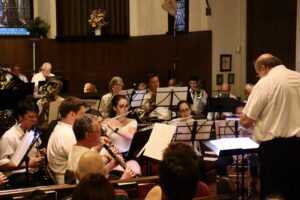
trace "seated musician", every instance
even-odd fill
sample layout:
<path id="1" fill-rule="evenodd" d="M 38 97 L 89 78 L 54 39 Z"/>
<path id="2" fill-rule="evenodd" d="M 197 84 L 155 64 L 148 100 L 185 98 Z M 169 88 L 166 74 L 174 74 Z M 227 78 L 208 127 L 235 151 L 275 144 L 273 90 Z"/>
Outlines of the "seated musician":
<path id="1" fill-rule="evenodd" d="M 100 124 L 98 120 L 97 116 L 88 114 L 86 114 L 76 119 L 73 125 L 73 129 L 77 142 L 73 147 L 69 154 L 68 159 L 67 169 L 75 172 L 77 169 L 78 162 L 81 156 L 86 152 L 94 150 L 99 152 L 102 148 L 99 142 L 100 138 Z M 106 172 L 110 172 L 113 168 L 117 166 L 116 162 L 113 158 L 109 153 L 104 153 L 106 154 L 101 157 L 105 165 Z M 133 172 L 132 172 L 130 167 L 127 168 L 120 179 L 125 179 L 133 176 Z M 118 155 L 118 151 L 115 147 L 113 150 L 116 155 Z"/>
<path id="2" fill-rule="evenodd" d="M 178 114 L 179 118 L 173 120 L 168 123 L 169 124 L 176 125 L 180 123 L 189 121 L 193 121 L 192 117 L 192 111 L 191 106 L 187 101 L 183 100 L 179 102 L 178 102 L 177 106 Z M 205 166 L 202 155 L 199 141 L 194 141 L 194 145 L 192 142 L 193 141 L 187 141 L 183 143 L 185 143 L 191 146 L 193 146 L 194 150 L 198 157 L 200 174 L 200 179 L 205 182 L 206 182 L 205 170 Z"/>
<path id="3" fill-rule="evenodd" d="M 29 186 L 26 182 L 25 167 L 24 161 L 19 168 L 17 164 L 12 162 L 11 159 L 18 148 L 21 144 L 25 134 L 33 128 L 37 122 L 38 109 L 36 105 L 33 101 L 28 100 L 24 100 L 19 102 L 15 111 L 18 118 L 18 124 L 14 125 L 7 131 L 3 135 L 0 140 L 0 170 L 5 173 L 8 177 L 10 183 L 9 183 L 12 188 L 19 188 L 24 187 L 41 185 L 42 180 L 34 173 L 29 173 Z M 43 156 L 37 157 L 37 150 L 34 146 L 28 154 L 29 160 L 29 168 L 32 169 L 31 172 L 36 172 L 38 168 L 43 164 L 44 158 Z"/>
<path id="4" fill-rule="evenodd" d="M 6 183 L 8 183 L 8 180 L 6 176 L 1 172 L 0 173 L 0 190 L 5 189 L 7 188 L 3 185 Z"/>
<path id="5" fill-rule="evenodd" d="M 88 82 L 84 84 L 83 93 L 96 93 L 97 92 L 97 88 L 95 84 Z"/>
<path id="6" fill-rule="evenodd" d="M 106 134 L 111 140 L 113 145 L 118 148 L 125 160 L 130 162 L 130 165 L 135 173 L 140 174 L 140 167 L 138 163 L 132 160 L 129 161 L 130 158 L 126 157 L 130 148 L 133 137 L 137 130 L 137 122 L 135 119 L 131 119 L 127 117 L 128 113 L 129 105 L 128 99 L 123 95 L 115 95 L 112 100 L 112 109 L 110 113 L 110 117 L 114 117 L 106 119 L 102 123 L 102 128 L 106 133 Z"/>
<path id="7" fill-rule="evenodd" d="M 218 94 L 214 97 L 219 98 L 229 98 L 236 99 L 237 101 L 237 97 L 233 95 L 230 91 L 230 84 L 229 86 L 228 82 L 223 82 L 221 86 L 219 94 Z M 227 112 L 219 113 L 209 112 L 207 115 L 207 119 L 209 120 L 220 119 L 224 118 L 226 116 L 232 115 L 232 113 L 231 112 Z"/>
<path id="8" fill-rule="evenodd" d="M 145 116 L 148 117 L 157 117 L 158 119 L 167 120 L 171 119 L 171 113 L 169 109 L 165 107 L 156 107 L 155 103 L 156 99 L 156 89 L 160 87 L 160 83 L 159 80 L 158 75 L 150 73 L 152 74 L 148 74 L 146 78 L 146 82 L 148 89 L 147 93 L 145 94 L 143 103 L 142 108 L 145 112 Z"/>
<path id="9" fill-rule="evenodd" d="M 75 97 L 67 97 L 62 103 L 59 108 L 59 112 L 61 116 L 61 120 L 58 122 L 53 131 L 48 142 L 47 151 L 48 164 L 49 168 L 53 171 L 56 181 L 60 184 L 64 184 L 64 176 L 67 166 L 68 156 L 73 146 L 76 142 L 76 140 L 72 127 L 74 123 L 75 119 L 83 115 L 86 111 L 85 107 L 85 103 L 81 100 Z"/>
<path id="10" fill-rule="evenodd" d="M 189 84 L 190 88 L 188 92 L 187 100 L 191 105 L 193 113 L 195 113 L 196 116 L 200 118 L 205 118 L 206 114 L 204 117 L 205 108 L 207 103 L 207 98 L 208 96 L 205 90 L 201 89 L 201 83 L 197 77 L 191 77 L 189 81 Z"/>
<path id="11" fill-rule="evenodd" d="M 190 146 L 183 143 L 171 143 L 163 153 L 163 159 L 160 164 L 159 162 L 158 171 L 160 186 L 156 186 L 151 189 L 146 196 L 145 200 L 160 199 L 172 200 L 183 199 L 189 200 L 194 197 L 209 196 L 207 185 L 199 181 L 198 176 L 199 175 L 197 157 L 195 153 Z"/>
<path id="12" fill-rule="evenodd" d="M 108 118 L 110 116 L 110 112 L 112 107 L 111 102 L 113 97 L 118 94 L 122 91 L 124 85 L 123 80 L 121 77 L 116 76 L 112 78 L 109 83 L 109 90 L 110 92 L 104 95 L 101 100 L 100 105 L 100 110 L 101 114 L 104 118 Z"/>
<path id="13" fill-rule="evenodd" d="M 34 75 L 31 80 L 32 83 L 35 83 L 34 92 L 35 93 L 39 92 L 38 91 L 39 83 L 39 81 L 44 81 L 49 77 L 53 76 L 55 75 L 51 73 L 52 67 L 52 65 L 50 63 L 46 62 L 40 67 L 40 72 L 35 74 Z"/>

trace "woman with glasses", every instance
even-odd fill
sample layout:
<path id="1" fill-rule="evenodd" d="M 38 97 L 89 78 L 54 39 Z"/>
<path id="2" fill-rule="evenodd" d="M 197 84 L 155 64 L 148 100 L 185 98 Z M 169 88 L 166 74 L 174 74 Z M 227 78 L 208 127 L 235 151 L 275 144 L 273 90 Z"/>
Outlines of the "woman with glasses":
<path id="1" fill-rule="evenodd" d="M 115 95 L 112 99 L 111 104 L 112 102 L 112 108 L 110 113 L 110 117 L 102 122 L 102 128 L 106 133 L 106 135 L 110 138 L 113 145 L 118 148 L 120 152 L 125 160 L 127 165 L 129 165 L 136 174 L 140 174 L 140 166 L 136 161 L 128 159 L 127 154 L 130 148 L 133 137 L 137 130 L 137 122 L 135 119 L 131 119 L 127 117 L 128 112 L 129 108 L 129 102 L 127 98 L 123 95 Z"/>
<path id="2" fill-rule="evenodd" d="M 120 151 L 123 154 L 127 153 L 130 147 L 133 137 L 137 130 L 137 120 L 128 118 L 126 113 L 128 112 L 129 108 L 129 103 L 127 98 L 123 95 L 115 95 L 112 100 L 111 102 L 112 104 L 112 108 L 110 114 L 110 118 L 106 119 L 103 123 L 103 128 L 107 129 L 106 130 L 106 134 L 111 138 L 112 142 L 112 144 L 116 146 Z"/>
<path id="3" fill-rule="evenodd" d="M 112 99 L 114 96 L 119 94 L 122 90 L 124 85 L 123 80 L 121 77 L 116 76 L 112 78 L 109 83 L 109 90 L 110 92 L 104 95 L 101 100 L 100 106 L 100 110 L 101 114 L 104 118 L 108 118 L 110 115 L 111 107 L 112 109 L 111 103 Z"/>
<path id="4" fill-rule="evenodd" d="M 178 115 L 179 118 L 175 119 L 174 119 L 167 124 L 178 125 L 185 125 L 186 122 L 189 122 L 195 120 L 191 118 L 193 117 L 192 113 L 192 110 L 191 105 L 187 102 L 189 101 L 181 100 L 183 101 L 179 101 L 177 105 Z M 205 172 L 205 166 L 201 152 L 200 145 L 199 141 L 194 141 L 194 145 L 192 142 L 193 141 L 186 141 L 182 143 L 185 143 L 189 145 L 194 147 L 193 148 L 198 157 L 199 168 L 199 172 L 200 180 L 206 183 L 207 182 Z"/>

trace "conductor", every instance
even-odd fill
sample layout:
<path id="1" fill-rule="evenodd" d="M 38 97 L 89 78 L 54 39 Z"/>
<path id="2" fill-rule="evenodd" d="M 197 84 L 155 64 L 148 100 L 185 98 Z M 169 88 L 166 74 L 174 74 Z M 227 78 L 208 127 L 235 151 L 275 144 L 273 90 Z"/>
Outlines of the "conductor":
<path id="1" fill-rule="evenodd" d="M 260 143 L 258 152 L 260 165 L 261 193 L 261 200 L 270 194 L 278 193 L 284 196 L 287 200 L 296 199 L 300 199 L 299 185 L 300 171 L 300 161 L 299 157 L 300 149 L 300 103 L 300 73 L 288 69 L 283 65 L 281 60 L 270 54 L 262 54 L 255 62 L 255 69 L 260 79 L 254 87 L 250 95 L 240 120 L 240 124 L 245 127 L 249 127 L 254 124 L 255 128 L 254 138 Z"/>

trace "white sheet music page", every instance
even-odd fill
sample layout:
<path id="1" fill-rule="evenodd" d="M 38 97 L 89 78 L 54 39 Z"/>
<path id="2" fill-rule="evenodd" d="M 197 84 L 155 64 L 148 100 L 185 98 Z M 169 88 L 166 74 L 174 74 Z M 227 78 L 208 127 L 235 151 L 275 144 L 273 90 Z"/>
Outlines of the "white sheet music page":
<path id="1" fill-rule="evenodd" d="M 12 161 L 17 167 L 22 160 L 24 156 L 32 142 L 34 138 L 34 131 L 30 130 L 32 131 L 26 132 L 26 133 L 21 143 L 18 147 L 16 151 L 11 159 L 11 163 Z"/>
<path id="2" fill-rule="evenodd" d="M 171 141 L 174 134 L 176 130 L 176 126 L 172 125 L 161 124 L 159 123 L 155 123 L 149 139 L 146 145 L 146 147 L 145 151 L 143 155 L 157 160 L 162 160 L 163 151 L 166 149 Z"/>
<path id="3" fill-rule="evenodd" d="M 63 100 L 64 99 L 60 99 L 50 102 L 49 109 L 48 123 L 50 123 L 52 121 L 57 119 L 59 115 L 59 110 L 58 112 L 59 107 L 61 104 Z"/>
<path id="4" fill-rule="evenodd" d="M 243 138 L 224 138 L 216 140 L 213 140 L 209 141 L 210 143 L 216 147 L 216 151 L 213 151 L 219 155 L 220 151 L 225 150 L 244 149 L 255 149 L 259 147 L 259 145 L 254 141 L 247 137 Z"/>

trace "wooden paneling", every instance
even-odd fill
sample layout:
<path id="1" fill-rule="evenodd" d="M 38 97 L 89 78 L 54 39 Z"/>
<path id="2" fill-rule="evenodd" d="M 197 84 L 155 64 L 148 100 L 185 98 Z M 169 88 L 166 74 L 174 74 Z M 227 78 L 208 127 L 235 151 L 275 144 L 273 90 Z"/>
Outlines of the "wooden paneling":
<path id="1" fill-rule="evenodd" d="M 83 36 L 92 35 L 93 33 L 88 23 L 89 16 L 92 10 L 101 8 L 101 9 L 106 11 L 108 25 L 102 28 L 102 35 L 129 35 L 129 0 L 56 0 L 57 10 L 57 37 L 66 37 Z"/>
<path id="2" fill-rule="evenodd" d="M 275 1 L 271 0 L 248 0 L 247 3 L 247 82 L 254 83 L 258 80 L 255 76 L 256 74 L 251 61 L 263 53 L 270 53 L 280 58 L 286 66 L 295 70 L 296 28 L 297 4 L 297 0 L 279 0 Z"/>
<path id="3" fill-rule="evenodd" d="M 100 39 L 92 38 L 81 38 L 66 40 L 43 39 L 36 42 L 36 63 L 37 69 L 45 60 L 53 64 L 53 71 L 58 71 L 63 72 L 70 81 L 70 93 L 81 93 L 84 83 L 88 81 L 94 82 L 100 92 L 107 92 L 108 83 L 111 78 L 116 75 L 123 77 L 127 88 L 131 88 L 133 83 L 138 83 L 143 82 L 147 73 L 154 72 L 159 75 L 161 82 L 161 86 L 166 86 L 169 73 L 173 69 L 174 45 L 174 36 L 164 35 L 158 36 L 150 36 L 123 38 L 100 37 Z M 177 75 L 178 80 L 186 83 L 190 77 L 195 75 L 204 78 L 204 83 L 203 85 L 210 95 L 211 89 L 211 31 L 204 31 L 179 35 L 176 39 L 178 63 L 177 64 L 177 71 L 173 74 Z M 29 52 L 32 51 L 30 40 L 17 41 L 19 40 L 9 40 L 2 43 L 0 52 L 3 57 L 10 56 L 5 62 L 0 61 L 0 65 L 20 58 L 14 56 L 16 52 L 23 52 L 23 44 L 27 47 Z M 25 51 L 29 55 L 25 55 L 26 63 L 32 63 L 32 54 Z M 11 49 L 9 52 L 4 49 Z M 18 44 L 20 47 L 14 46 Z"/>

